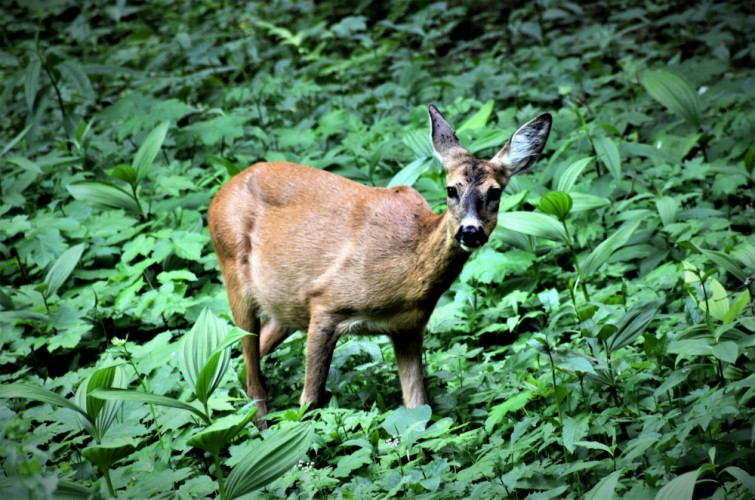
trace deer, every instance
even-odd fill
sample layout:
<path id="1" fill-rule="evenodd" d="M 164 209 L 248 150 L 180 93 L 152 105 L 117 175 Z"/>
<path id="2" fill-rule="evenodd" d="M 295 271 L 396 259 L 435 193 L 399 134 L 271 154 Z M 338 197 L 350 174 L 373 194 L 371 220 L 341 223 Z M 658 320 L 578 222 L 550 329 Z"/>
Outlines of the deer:
<path id="1" fill-rule="evenodd" d="M 324 170 L 287 162 L 259 162 L 237 174 L 220 188 L 208 208 L 208 226 L 224 281 L 235 325 L 252 334 L 242 337 L 242 349 L 246 372 L 246 392 L 256 405 L 258 426 L 267 426 L 262 416 L 268 413 L 266 384 L 260 369 L 261 359 L 295 331 L 306 330 L 305 378 L 299 404 L 307 408 L 321 408 L 326 401 L 326 382 L 336 343 L 343 334 L 389 335 L 394 350 L 404 405 L 411 408 L 427 404 L 422 360 L 423 332 L 440 297 L 458 277 L 471 252 L 485 244 L 496 226 L 500 197 L 511 177 L 530 168 L 540 157 L 550 132 L 553 117 L 545 112 L 520 127 L 491 160 L 476 160 L 460 143 L 455 132 L 434 105 L 428 105 L 432 146 L 446 173 L 447 211 L 437 216 L 419 192 L 408 186 L 384 188 L 367 186 Z"/>

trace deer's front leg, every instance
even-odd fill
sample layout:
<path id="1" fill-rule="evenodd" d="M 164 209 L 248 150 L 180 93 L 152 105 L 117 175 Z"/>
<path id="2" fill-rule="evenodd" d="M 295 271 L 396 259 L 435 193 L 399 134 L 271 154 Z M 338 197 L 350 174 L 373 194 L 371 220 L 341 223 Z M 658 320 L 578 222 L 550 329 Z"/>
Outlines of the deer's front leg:
<path id="1" fill-rule="evenodd" d="M 404 402 L 408 409 L 426 404 L 426 399 L 422 361 L 422 353 L 423 337 L 422 332 L 401 332 L 391 336 L 398 367 Z"/>
<path id="2" fill-rule="evenodd" d="M 327 378 L 335 347 L 338 337 L 335 331 L 335 321 L 326 314 L 312 314 L 307 335 L 307 342 L 306 365 L 304 388 L 300 400 L 300 404 L 310 403 L 310 407 L 315 408 L 323 406 L 325 399 L 325 390 Z"/>

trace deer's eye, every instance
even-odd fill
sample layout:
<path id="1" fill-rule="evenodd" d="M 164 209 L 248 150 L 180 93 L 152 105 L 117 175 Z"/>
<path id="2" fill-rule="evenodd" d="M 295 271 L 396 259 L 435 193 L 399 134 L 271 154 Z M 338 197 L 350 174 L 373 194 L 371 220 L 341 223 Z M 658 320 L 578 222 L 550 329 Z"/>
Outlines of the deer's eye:
<path id="1" fill-rule="evenodd" d="M 453 199 L 455 199 L 454 200 L 458 198 L 458 193 L 456 187 L 452 186 L 448 186 L 447 189 L 447 194 L 448 198 Z"/>
<path id="2" fill-rule="evenodd" d="M 501 201 L 500 200 L 501 194 L 502 193 L 501 189 L 497 188 L 491 188 L 488 192 L 487 199 L 488 197 L 488 203 L 492 203 Z"/>

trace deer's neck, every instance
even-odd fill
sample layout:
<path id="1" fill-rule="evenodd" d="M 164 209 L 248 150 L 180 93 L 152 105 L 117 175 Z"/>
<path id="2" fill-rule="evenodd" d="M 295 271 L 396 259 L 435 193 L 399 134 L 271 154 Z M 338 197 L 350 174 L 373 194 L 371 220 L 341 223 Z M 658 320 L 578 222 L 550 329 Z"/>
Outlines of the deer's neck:
<path id="1" fill-rule="evenodd" d="M 426 233 L 417 248 L 417 271 L 427 291 L 427 299 L 434 306 L 441 294 L 446 291 L 458 276 L 469 257 L 469 253 L 463 250 L 454 237 L 449 211 L 437 216 L 433 216 L 426 224 Z"/>

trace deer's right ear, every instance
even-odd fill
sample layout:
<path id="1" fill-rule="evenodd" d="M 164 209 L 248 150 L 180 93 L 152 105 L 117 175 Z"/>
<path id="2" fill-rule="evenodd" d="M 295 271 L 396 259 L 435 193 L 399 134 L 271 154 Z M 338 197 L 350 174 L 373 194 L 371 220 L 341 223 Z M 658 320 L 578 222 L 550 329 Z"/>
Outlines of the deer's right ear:
<path id="1" fill-rule="evenodd" d="M 444 166 L 456 155 L 467 152 L 460 143 L 452 127 L 446 121 L 435 106 L 429 103 L 428 108 L 430 118 L 432 142 L 436 155 Z"/>
<path id="2" fill-rule="evenodd" d="M 507 144 L 502 148 L 490 162 L 506 169 L 510 176 L 530 168 L 539 158 L 546 144 L 552 126 L 552 116 L 548 113 L 543 113 L 518 129 Z"/>

